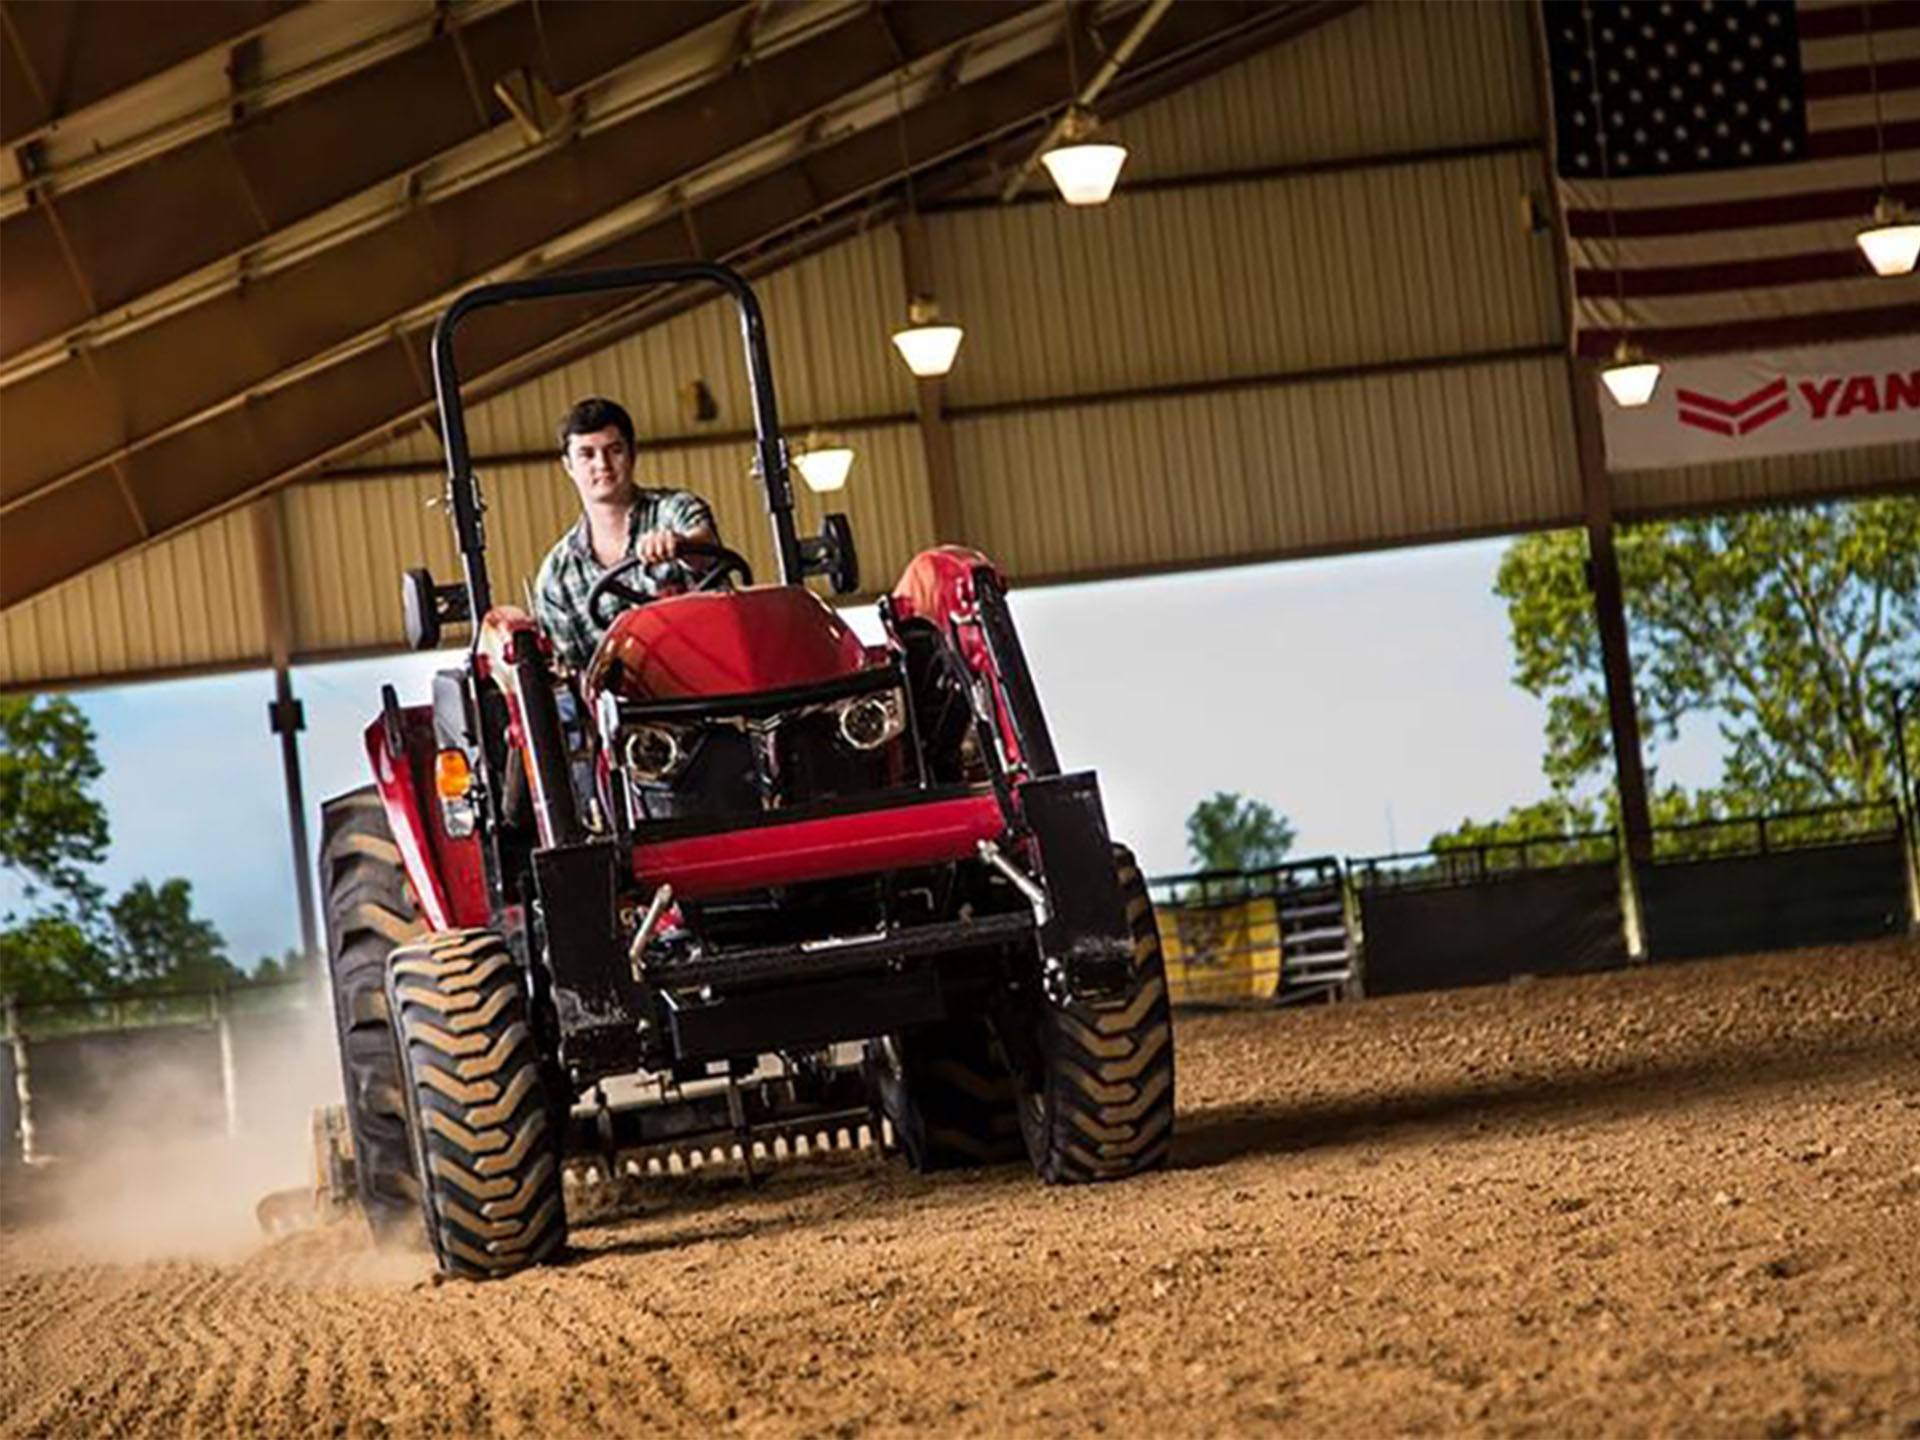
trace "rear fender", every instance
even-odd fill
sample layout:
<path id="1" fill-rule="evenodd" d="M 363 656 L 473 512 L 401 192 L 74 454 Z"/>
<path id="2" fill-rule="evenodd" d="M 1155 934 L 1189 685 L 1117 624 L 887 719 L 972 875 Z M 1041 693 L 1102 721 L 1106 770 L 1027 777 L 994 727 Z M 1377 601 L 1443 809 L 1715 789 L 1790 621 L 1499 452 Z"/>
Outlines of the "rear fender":
<path id="1" fill-rule="evenodd" d="M 400 707 L 395 702 L 364 730 L 364 744 L 388 823 L 420 912 L 432 931 L 489 925 L 490 911 L 483 856 L 477 835 L 457 838 L 447 833 L 432 779 L 437 746 L 431 706 Z"/>

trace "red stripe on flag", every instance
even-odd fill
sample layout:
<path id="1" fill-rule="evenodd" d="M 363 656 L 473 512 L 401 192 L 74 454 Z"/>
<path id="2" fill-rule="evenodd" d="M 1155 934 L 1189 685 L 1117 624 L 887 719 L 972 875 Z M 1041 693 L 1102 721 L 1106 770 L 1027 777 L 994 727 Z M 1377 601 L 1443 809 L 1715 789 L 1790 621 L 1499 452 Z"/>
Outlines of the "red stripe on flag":
<path id="1" fill-rule="evenodd" d="M 1822 191 L 1738 201 L 1621 209 L 1616 212 L 1617 234 L 1623 238 L 1652 238 L 1868 215 L 1880 192 L 1877 186 Z M 1601 239 L 1610 237 L 1608 214 L 1604 209 L 1570 209 L 1567 218 L 1569 236 L 1578 239 Z M 1893 193 L 1911 206 L 1920 207 L 1920 183 L 1894 184 Z"/>
<path id="2" fill-rule="evenodd" d="M 1804 41 L 1865 34 L 1864 16 L 1871 16 L 1871 26 L 1876 35 L 1904 28 L 1920 26 L 1920 0 L 1878 0 L 1871 4 L 1838 5 L 1816 9 L 1798 8 L 1796 16 L 1798 37 Z"/>
<path id="3" fill-rule="evenodd" d="M 1704 354 L 1757 349 L 1790 348 L 1854 339 L 1874 338 L 1920 331 L 1920 303 L 1809 315 L 1680 327 L 1654 327 L 1624 331 L 1612 328 L 1581 328 L 1576 349 L 1582 357 L 1603 360 L 1613 353 L 1621 339 L 1630 338 L 1654 357 Z"/>
<path id="4" fill-rule="evenodd" d="M 1857 126 L 1813 131 L 1809 133 L 1807 143 L 1808 158 L 1817 160 L 1876 154 L 1880 152 L 1883 142 L 1878 129 L 1872 125 Z M 1920 147 L 1920 119 L 1886 123 L 1883 147 L 1890 152 Z"/>
<path id="5" fill-rule="evenodd" d="M 1803 77 L 1804 94 L 1810 99 L 1826 99 L 1858 94 L 1867 95 L 1877 91 L 1884 98 L 1903 88 L 1920 86 L 1920 58 L 1884 61 L 1877 66 L 1877 88 L 1875 70 L 1864 63 L 1806 72 Z"/>
<path id="6" fill-rule="evenodd" d="M 1637 298 L 1683 295 L 1729 290 L 1782 287 L 1860 277 L 1873 274 L 1857 247 L 1841 251 L 1825 251 L 1793 256 L 1681 266 L 1633 268 L 1623 270 L 1580 269 L 1575 274 L 1576 294 L 1582 298 L 1605 298 L 1621 295 Z"/>

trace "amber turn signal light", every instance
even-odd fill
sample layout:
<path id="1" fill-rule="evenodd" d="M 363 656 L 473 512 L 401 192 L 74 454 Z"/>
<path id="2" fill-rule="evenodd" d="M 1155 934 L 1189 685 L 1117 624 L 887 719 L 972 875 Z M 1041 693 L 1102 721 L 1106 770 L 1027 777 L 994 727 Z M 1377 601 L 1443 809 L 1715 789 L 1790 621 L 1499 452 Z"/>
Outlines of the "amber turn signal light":
<path id="1" fill-rule="evenodd" d="M 442 799 L 452 800 L 465 797 L 471 785 L 471 771 L 466 755 L 458 750 L 442 750 L 436 755 L 435 774 L 436 791 Z"/>

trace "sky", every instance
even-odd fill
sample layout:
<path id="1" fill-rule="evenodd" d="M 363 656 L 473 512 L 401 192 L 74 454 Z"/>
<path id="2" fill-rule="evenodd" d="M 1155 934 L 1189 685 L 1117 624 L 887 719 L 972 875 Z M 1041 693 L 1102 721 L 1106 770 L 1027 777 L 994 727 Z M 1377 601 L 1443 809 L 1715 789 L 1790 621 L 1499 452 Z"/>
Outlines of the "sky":
<path id="1" fill-rule="evenodd" d="M 1436 833 L 1541 797 L 1544 706 L 1513 685 L 1505 610 L 1491 587 L 1505 542 L 1498 540 L 1013 592 L 1013 609 L 1065 767 L 1098 770 L 1112 833 L 1133 846 L 1151 875 L 1190 869 L 1183 824 L 1194 803 L 1221 789 L 1266 800 L 1295 823 L 1297 855 L 1367 856 L 1422 847 Z M 136 878 L 187 877 L 199 912 L 216 923 L 243 967 L 298 943 L 292 860 L 278 743 L 267 728 L 271 673 L 257 672 L 76 693 L 96 729 L 113 845 L 97 877 L 114 894 Z M 388 680 L 406 701 L 425 701 L 430 674 L 449 658 L 413 655 L 297 669 L 293 682 L 308 715 L 301 753 L 313 836 L 321 800 L 368 781 L 360 737 Z M 1717 778 L 1719 746 L 1705 727 L 1659 753 L 1662 778 L 1700 786 Z M 871 609 L 849 615 L 870 640 L 879 635 Z M 0 881 L 0 914 L 17 893 Z"/>

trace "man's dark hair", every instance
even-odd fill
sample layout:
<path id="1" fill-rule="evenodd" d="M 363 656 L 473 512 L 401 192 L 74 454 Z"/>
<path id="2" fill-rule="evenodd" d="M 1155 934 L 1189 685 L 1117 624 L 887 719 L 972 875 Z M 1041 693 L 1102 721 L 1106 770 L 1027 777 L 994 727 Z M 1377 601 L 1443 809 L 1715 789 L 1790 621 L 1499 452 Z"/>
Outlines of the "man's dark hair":
<path id="1" fill-rule="evenodd" d="M 618 403 L 598 396 L 582 399 L 570 408 L 560 422 L 558 429 L 558 442 L 561 453 L 566 454 L 571 436 L 596 433 L 609 427 L 617 428 L 630 452 L 635 448 L 636 440 L 633 422 L 628 412 Z"/>

